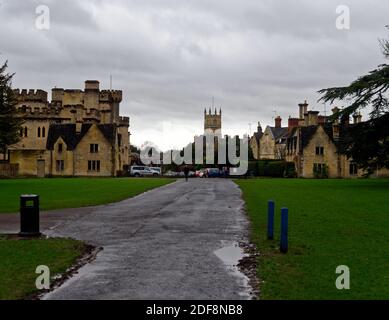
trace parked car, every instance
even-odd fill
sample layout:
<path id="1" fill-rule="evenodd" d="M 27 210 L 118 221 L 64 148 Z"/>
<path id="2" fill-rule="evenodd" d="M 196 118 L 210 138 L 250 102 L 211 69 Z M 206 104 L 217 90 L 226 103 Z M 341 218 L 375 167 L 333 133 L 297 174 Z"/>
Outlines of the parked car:
<path id="1" fill-rule="evenodd" d="M 188 176 L 189 177 L 194 178 L 192 177 L 196 177 L 196 175 L 194 171 L 189 171 Z"/>
<path id="2" fill-rule="evenodd" d="M 159 176 L 162 175 L 161 170 L 161 168 L 159 167 L 150 167 L 151 170 Z"/>
<path id="3" fill-rule="evenodd" d="M 133 166 L 131 167 L 130 168 L 130 176 L 136 177 L 153 176 L 157 176 L 158 174 L 150 168 L 146 166 Z"/>
<path id="4" fill-rule="evenodd" d="M 206 175 L 207 177 L 212 178 L 220 177 L 221 176 L 220 171 L 218 168 L 209 168 L 208 170 L 207 168 Z"/>
<path id="5" fill-rule="evenodd" d="M 205 171 L 207 170 L 202 169 L 197 171 L 196 170 L 195 175 L 196 177 L 203 178 L 205 177 Z"/>
<path id="6" fill-rule="evenodd" d="M 179 176 L 179 173 L 177 172 L 171 171 L 167 171 L 164 175 L 164 176 L 169 177 L 175 177 Z"/>

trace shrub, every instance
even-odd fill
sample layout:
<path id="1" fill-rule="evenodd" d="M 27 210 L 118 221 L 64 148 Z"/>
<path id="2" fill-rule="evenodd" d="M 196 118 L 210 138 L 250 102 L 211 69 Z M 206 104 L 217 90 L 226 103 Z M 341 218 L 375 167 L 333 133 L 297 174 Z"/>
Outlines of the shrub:
<path id="1" fill-rule="evenodd" d="M 249 163 L 249 172 L 253 171 L 255 176 L 270 177 L 282 177 L 291 178 L 296 177 L 296 173 L 295 166 L 293 162 L 289 162 L 277 160 L 261 160 L 259 161 L 253 161 Z"/>

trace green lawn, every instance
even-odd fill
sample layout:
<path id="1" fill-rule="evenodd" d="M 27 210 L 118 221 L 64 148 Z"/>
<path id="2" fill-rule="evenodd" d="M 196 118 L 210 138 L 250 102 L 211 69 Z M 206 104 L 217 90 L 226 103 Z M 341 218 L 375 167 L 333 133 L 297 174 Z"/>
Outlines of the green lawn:
<path id="1" fill-rule="evenodd" d="M 37 266 L 44 265 L 49 267 L 51 277 L 65 272 L 85 251 L 85 247 L 83 243 L 75 240 L 67 239 L 27 240 L 6 240 L 5 237 L 0 237 L 0 300 L 5 300 L 22 299 L 33 293 L 37 292 L 35 285 L 36 278 L 40 275 L 35 273 Z"/>
<path id="2" fill-rule="evenodd" d="M 258 272 L 260 279 L 264 281 L 260 286 L 260 299 L 389 299 L 389 180 L 312 180 L 257 179 L 253 180 L 237 180 L 237 184 L 241 187 L 252 224 L 251 237 L 260 249 Z M 279 239 L 280 209 L 284 206 L 289 208 L 289 226 L 290 252 L 285 255 L 279 253 Z M 338 265 L 346 265 L 350 268 L 351 290 L 337 290 L 335 286 L 336 275 L 335 270 Z M 275 241 L 266 240 L 267 220 L 267 202 L 270 198 L 276 201 Z"/>
<path id="3" fill-rule="evenodd" d="M 0 213 L 18 212 L 19 208 L 19 196 L 22 194 L 36 194 L 40 195 L 40 206 L 42 210 L 46 210 L 64 208 L 71 208 L 109 203 L 119 201 L 174 181 L 173 179 L 135 178 L 67 178 L 33 179 L 24 179 L 0 180 Z"/>

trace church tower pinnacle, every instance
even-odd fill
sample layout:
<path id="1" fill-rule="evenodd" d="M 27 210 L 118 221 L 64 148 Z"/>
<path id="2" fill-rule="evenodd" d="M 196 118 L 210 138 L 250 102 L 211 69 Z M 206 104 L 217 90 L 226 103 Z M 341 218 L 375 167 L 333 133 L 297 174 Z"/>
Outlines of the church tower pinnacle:
<path id="1" fill-rule="evenodd" d="M 221 136 L 222 122 L 222 112 L 221 107 L 219 113 L 217 112 L 217 108 L 215 108 L 214 113 L 213 115 L 211 109 L 210 109 L 208 115 L 205 111 L 204 118 L 204 133 L 213 133 Z"/>

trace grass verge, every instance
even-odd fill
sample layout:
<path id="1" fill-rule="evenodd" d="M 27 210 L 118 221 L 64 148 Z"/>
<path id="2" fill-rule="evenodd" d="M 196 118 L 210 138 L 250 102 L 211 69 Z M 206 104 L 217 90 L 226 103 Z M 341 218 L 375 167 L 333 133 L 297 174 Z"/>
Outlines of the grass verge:
<path id="1" fill-rule="evenodd" d="M 84 254 L 86 250 L 86 246 L 82 242 L 70 239 L 53 238 L 49 239 L 23 240 L 12 240 L 0 235 L 0 300 L 8 300 L 23 299 L 38 292 L 35 286 L 36 278 L 40 275 L 35 273 L 37 266 L 44 265 L 49 267 L 51 277 L 63 273 L 76 262 L 76 260 Z"/>
<path id="2" fill-rule="evenodd" d="M 19 209 L 19 196 L 22 194 L 36 194 L 40 195 L 40 204 L 41 210 L 47 210 L 65 208 L 72 208 L 110 203 L 129 198 L 149 190 L 176 181 L 171 179 L 157 178 L 138 178 L 66 178 L 36 179 L 33 178 L 29 179 L 22 179 L 0 180 L 0 193 L 1 197 L 0 206 L 0 213 L 6 213 L 17 212 Z"/>
<path id="3" fill-rule="evenodd" d="M 260 290 L 260 299 L 389 299 L 389 180 L 351 180 L 254 179 L 235 181 L 241 188 L 251 222 L 251 239 L 258 247 L 260 254 L 258 265 L 258 274 L 261 281 Z M 289 226 L 290 252 L 285 255 L 279 253 L 280 208 L 284 206 L 289 208 Z M 276 201 L 275 241 L 266 240 L 267 220 L 267 203 L 269 199 Z M 350 290 L 338 290 L 334 284 L 338 276 L 334 271 L 338 265 L 347 265 L 350 269 Z"/>

